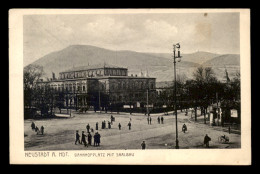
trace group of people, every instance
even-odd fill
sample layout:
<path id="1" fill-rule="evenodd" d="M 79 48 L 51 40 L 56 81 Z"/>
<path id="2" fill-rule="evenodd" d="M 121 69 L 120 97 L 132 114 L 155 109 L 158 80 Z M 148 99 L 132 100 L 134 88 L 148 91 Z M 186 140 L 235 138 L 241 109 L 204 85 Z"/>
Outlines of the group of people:
<path id="1" fill-rule="evenodd" d="M 162 115 L 160 118 L 160 116 L 157 118 L 158 124 L 162 124 L 160 123 L 164 124 L 164 118 Z M 151 116 L 149 116 L 147 117 L 148 125 L 150 124 L 151 125 L 152 124 L 152 120 Z"/>
<path id="2" fill-rule="evenodd" d="M 84 146 L 92 145 L 92 136 L 94 139 L 94 146 L 100 146 L 100 142 L 101 136 L 98 132 L 96 132 L 93 137 L 91 133 L 95 132 L 94 131 L 94 129 L 89 126 L 91 125 L 87 124 L 86 126 L 87 134 L 87 136 L 83 130 L 81 135 L 80 137 L 80 135 L 78 130 L 76 131 L 76 135 L 75 146 L 78 142 L 80 144 L 84 144 Z M 111 129 L 111 126 L 115 120 L 115 117 L 111 115 L 110 120 L 111 118 L 111 122 L 109 121 L 107 121 L 108 127 L 108 129 Z M 101 129 L 106 129 L 106 120 L 102 121 Z M 97 131 L 99 130 L 99 126 L 97 121 L 96 124 L 95 130 Z M 120 123 L 118 124 L 119 130 L 121 130 L 121 125 Z M 131 128 L 131 124 L 130 122 L 129 131 Z M 81 140 L 80 139 L 80 138 L 81 137 Z"/>
<path id="3" fill-rule="evenodd" d="M 149 116 L 147 117 L 148 125 L 150 124 L 151 125 L 152 118 L 150 117 L 152 116 Z"/>
<path id="4" fill-rule="evenodd" d="M 36 126 L 34 122 L 32 122 L 31 125 L 32 130 L 36 132 L 37 136 L 38 134 L 42 134 L 43 136 L 44 132 L 44 128 L 42 125 L 40 129 Z"/>
<path id="5" fill-rule="evenodd" d="M 157 119 L 159 125 L 161 122 L 163 125 L 164 118 L 162 115 L 160 119 L 160 115 Z"/>
<path id="6" fill-rule="evenodd" d="M 79 131 L 77 129 L 76 134 L 75 146 L 78 142 L 80 144 L 84 144 L 85 147 L 89 145 L 91 146 L 92 144 L 92 136 L 90 132 L 89 131 L 87 136 L 84 132 L 85 131 L 82 131 L 82 135 L 81 136 L 79 135 Z M 100 140 L 101 136 L 97 131 L 94 135 L 94 144 L 95 148 L 96 146 L 100 146 Z M 81 139 L 80 141 L 80 136 L 81 138 Z M 87 137 L 87 142 L 86 140 Z"/>

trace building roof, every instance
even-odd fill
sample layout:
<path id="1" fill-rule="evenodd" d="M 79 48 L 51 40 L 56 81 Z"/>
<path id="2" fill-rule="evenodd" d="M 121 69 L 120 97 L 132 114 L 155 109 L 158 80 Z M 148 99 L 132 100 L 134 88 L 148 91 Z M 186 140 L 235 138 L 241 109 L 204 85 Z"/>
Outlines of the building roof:
<path id="1" fill-rule="evenodd" d="M 38 81 L 38 83 L 42 83 L 55 82 L 73 81 L 84 80 L 93 80 L 108 79 L 155 79 L 157 78 L 150 77 L 130 76 L 102 76 L 98 77 L 84 77 L 80 78 L 64 79 L 58 79 L 47 81 Z"/>
<path id="2" fill-rule="evenodd" d="M 102 64 L 95 64 L 97 65 L 92 65 L 84 66 L 74 67 L 69 69 L 65 71 L 62 72 L 70 72 L 79 71 L 90 70 L 95 69 L 110 68 L 114 68 L 123 69 L 127 69 L 127 68 L 115 66 L 114 65 Z"/>

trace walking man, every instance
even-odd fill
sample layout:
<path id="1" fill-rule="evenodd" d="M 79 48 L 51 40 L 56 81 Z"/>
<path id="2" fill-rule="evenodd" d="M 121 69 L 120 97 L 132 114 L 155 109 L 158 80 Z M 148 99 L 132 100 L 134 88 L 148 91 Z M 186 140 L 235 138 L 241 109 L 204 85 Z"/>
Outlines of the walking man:
<path id="1" fill-rule="evenodd" d="M 157 120 L 158 120 L 158 124 L 160 124 L 160 117 L 158 117 Z"/>
<path id="2" fill-rule="evenodd" d="M 98 122 L 96 122 L 96 130 L 98 130 Z"/>
<path id="3" fill-rule="evenodd" d="M 151 124 L 152 118 L 150 116 L 149 120 L 151 126 Z"/>
<path id="4" fill-rule="evenodd" d="M 77 142 L 80 144 L 81 144 L 80 141 L 80 136 L 78 132 L 78 129 L 76 132 L 76 139 L 75 144 L 76 146 Z"/>
<path id="5" fill-rule="evenodd" d="M 161 118 L 161 123 L 163 124 L 164 119 L 162 115 Z"/>
<path id="6" fill-rule="evenodd" d="M 206 134 L 204 138 L 204 144 L 205 144 L 208 149 L 209 147 L 209 141 L 211 141 L 211 138 Z"/>
<path id="7" fill-rule="evenodd" d="M 149 126 L 149 117 L 147 117 L 148 124 Z"/>
<path id="8" fill-rule="evenodd" d="M 113 124 L 113 116 L 111 114 L 111 124 Z"/>
<path id="9" fill-rule="evenodd" d="M 118 128 L 119 126 L 119 130 L 121 130 L 121 124 L 119 122 Z"/>
<path id="10" fill-rule="evenodd" d="M 35 130 L 35 123 L 33 122 L 32 121 L 31 126 L 32 130 Z"/>
<path id="11" fill-rule="evenodd" d="M 96 136 L 97 140 L 97 146 L 100 146 L 100 140 L 101 136 L 97 131 L 96 135 L 97 133 L 97 138 Z"/>
<path id="12" fill-rule="evenodd" d="M 144 149 L 145 151 L 146 146 L 145 141 L 143 141 L 141 145 L 143 151 Z"/>
<path id="13" fill-rule="evenodd" d="M 89 133 L 90 125 L 88 123 L 86 127 L 88 133 Z"/>
<path id="14" fill-rule="evenodd" d="M 111 124 L 108 120 L 108 128 L 111 129 Z"/>
<path id="15" fill-rule="evenodd" d="M 102 129 L 104 129 L 104 121 L 102 121 Z"/>
<path id="16" fill-rule="evenodd" d="M 185 134 L 185 131 L 187 131 L 187 127 L 185 123 L 182 128 L 182 130 Z"/>
<path id="17" fill-rule="evenodd" d="M 130 131 L 131 129 L 131 122 L 128 123 L 129 129 Z"/>
<path id="18" fill-rule="evenodd" d="M 44 127 L 42 125 L 41 127 L 41 132 L 42 136 L 44 132 Z"/>
<path id="19" fill-rule="evenodd" d="M 37 134 L 38 136 L 39 132 L 39 129 L 36 125 L 35 131 Z"/>
<path id="20" fill-rule="evenodd" d="M 94 136 L 94 147 L 98 146 L 97 145 L 97 131 Z M 103 125 L 103 122 L 102 123 Z"/>
<path id="21" fill-rule="evenodd" d="M 92 137 L 91 133 L 88 133 L 88 143 L 91 147 L 92 143 Z"/>
<path id="22" fill-rule="evenodd" d="M 82 136 L 81 139 L 82 137 L 81 142 L 82 144 L 83 142 L 85 147 L 88 146 L 85 138 L 86 136 L 83 130 L 82 132 Z"/>

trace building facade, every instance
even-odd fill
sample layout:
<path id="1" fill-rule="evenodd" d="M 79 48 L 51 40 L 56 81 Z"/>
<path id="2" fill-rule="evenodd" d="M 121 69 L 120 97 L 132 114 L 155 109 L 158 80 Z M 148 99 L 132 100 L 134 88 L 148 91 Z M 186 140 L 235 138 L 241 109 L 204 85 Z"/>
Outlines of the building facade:
<path id="1" fill-rule="evenodd" d="M 65 107 L 76 107 L 78 108 L 87 106 L 97 108 L 107 109 L 112 106 L 122 107 L 126 105 L 130 105 L 133 107 L 143 107 L 148 101 L 151 105 L 156 93 L 156 79 L 147 76 L 141 75 L 143 76 L 132 75 L 128 76 L 128 69 L 126 68 L 108 65 L 94 65 L 88 66 L 76 67 L 66 71 L 60 72 L 58 78 L 55 77 L 55 73 L 50 80 L 46 81 L 40 80 L 37 85 L 42 88 L 50 87 L 57 94 L 63 93 L 65 97 L 63 102 Z"/>

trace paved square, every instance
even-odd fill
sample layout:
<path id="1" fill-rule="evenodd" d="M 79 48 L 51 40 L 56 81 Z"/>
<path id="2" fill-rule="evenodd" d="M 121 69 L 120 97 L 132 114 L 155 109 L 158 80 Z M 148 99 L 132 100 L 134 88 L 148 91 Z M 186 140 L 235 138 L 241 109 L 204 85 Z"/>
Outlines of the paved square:
<path id="1" fill-rule="evenodd" d="M 29 119 L 24 121 L 25 135 L 25 150 L 95 150 L 130 149 L 141 149 L 141 144 L 143 140 L 146 141 L 146 149 L 173 149 L 175 145 L 175 117 L 172 113 L 166 116 L 162 114 L 152 114 L 152 124 L 148 126 L 147 117 L 143 114 L 135 114 L 131 115 L 128 113 L 119 113 L 121 114 L 111 113 L 115 118 L 111 129 L 101 129 L 101 122 L 105 120 L 107 128 L 107 123 L 110 119 L 111 114 L 88 112 L 83 114 L 73 113 L 74 117 L 68 118 L 47 119 L 35 120 Z M 211 137 L 210 148 L 240 148 L 241 146 L 240 140 L 241 136 L 237 134 L 229 134 L 221 130 L 222 128 L 218 127 L 218 129 L 210 126 L 190 121 L 188 116 L 184 116 L 184 112 L 178 114 L 178 125 L 179 145 L 181 149 L 194 148 L 204 148 L 203 143 L 204 137 L 206 133 Z M 89 124 L 91 128 L 93 128 L 96 133 L 95 126 L 97 121 L 100 129 L 98 131 L 101 136 L 101 147 L 96 147 L 92 146 L 84 147 L 84 145 L 75 145 L 75 133 L 78 129 L 81 136 L 81 131 L 86 131 L 86 125 Z M 31 128 L 31 123 L 33 120 L 39 129 L 43 124 L 44 128 L 44 135 L 37 135 Z M 222 144 L 218 142 L 218 137 L 224 134 L 230 138 L 230 143 L 226 144 Z M 164 124 L 158 124 L 157 119 L 158 117 L 163 115 L 164 119 Z M 188 131 L 185 133 L 181 132 L 181 128 L 184 123 L 187 125 Z M 130 131 L 127 125 L 131 118 L 132 126 Z M 122 126 L 121 130 L 118 129 L 119 122 Z"/>

